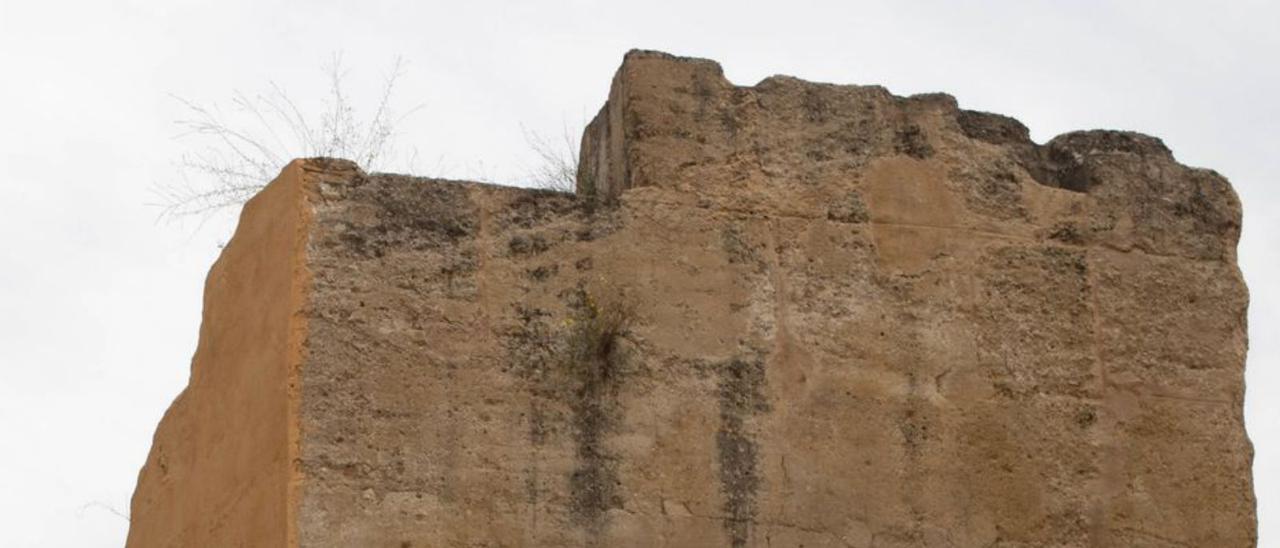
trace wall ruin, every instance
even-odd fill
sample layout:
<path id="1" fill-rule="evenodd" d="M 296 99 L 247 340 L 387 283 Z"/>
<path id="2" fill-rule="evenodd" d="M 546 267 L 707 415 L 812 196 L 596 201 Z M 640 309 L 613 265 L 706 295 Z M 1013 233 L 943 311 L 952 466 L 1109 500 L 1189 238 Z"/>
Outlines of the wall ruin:
<path id="1" fill-rule="evenodd" d="M 1077 131 L 1038 145 L 1015 119 L 961 109 L 947 94 L 896 97 L 880 87 L 831 85 L 773 76 L 751 87 L 733 86 L 714 62 L 635 50 L 626 56 L 605 106 L 584 132 L 577 195 L 364 172 L 346 161 L 298 160 L 246 207 L 239 230 L 210 275 L 205 316 L 190 385 L 163 420 L 134 498 L 129 546 L 1252 546 L 1256 541 L 1251 458 L 1242 418 L 1246 291 L 1235 261 L 1241 206 L 1227 181 L 1213 171 L 1182 166 L 1157 138 L 1122 131 Z"/>

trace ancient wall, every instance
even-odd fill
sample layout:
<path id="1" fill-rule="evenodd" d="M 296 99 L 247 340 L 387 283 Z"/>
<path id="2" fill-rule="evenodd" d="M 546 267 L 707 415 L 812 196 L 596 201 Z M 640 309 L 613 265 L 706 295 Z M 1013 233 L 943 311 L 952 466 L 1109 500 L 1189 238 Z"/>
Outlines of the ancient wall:
<path id="1" fill-rule="evenodd" d="M 295 163 L 263 196 L 287 194 L 286 216 L 251 204 L 240 231 L 303 235 L 292 241 L 238 235 L 211 275 L 208 307 L 271 323 L 282 337 L 240 344 L 216 338 L 207 317 L 195 369 L 217 365 L 255 393 L 194 381 L 163 423 L 136 496 L 131 546 L 172 545 L 173 533 L 142 535 L 173 519 L 151 508 L 170 500 L 200 501 L 165 488 L 197 482 L 191 475 L 157 480 L 158 453 L 190 450 L 192 435 L 222 440 L 200 454 L 260 467 L 271 480 L 248 491 L 224 480 L 217 495 L 284 509 L 225 516 L 223 530 L 275 519 L 278 537 L 305 546 L 1248 546 L 1256 542 L 1249 448 L 1242 422 L 1245 289 L 1234 261 L 1240 208 L 1228 183 L 1212 171 L 1181 166 L 1157 138 L 1104 130 L 1068 134 L 1038 146 L 1012 118 L 962 110 L 946 95 L 895 97 L 879 87 L 837 86 L 774 76 L 752 87 L 733 86 L 711 62 L 636 51 L 625 57 L 605 107 L 584 133 L 578 195 L 362 172 L 350 163 L 322 160 Z M 215 405 L 237 396 L 269 410 L 270 436 L 216 434 L 240 415 L 184 412 L 196 396 Z M 214 280 L 244 276 L 257 300 L 229 293 Z M 227 258 L 241 255 L 279 258 L 273 270 Z M 214 522 L 195 519 L 187 528 L 207 535 Z M 302 301 L 263 299 L 286 288 Z"/>
<path id="2" fill-rule="evenodd" d="M 301 362 L 306 320 L 304 307 L 310 284 L 306 270 L 305 246 L 312 221 L 305 194 L 310 183 L 305 162 L 297 161 L 284 170 L 280 177 L 246 204 L 238 228 L 207 278 L 199 344 L 192 362 L 189 386 L 174 401 L 159 426 L 132 501 L 128 546 L 283 546 L 291 543 L 296 475 L 297 418 L 296 371 Z"/>

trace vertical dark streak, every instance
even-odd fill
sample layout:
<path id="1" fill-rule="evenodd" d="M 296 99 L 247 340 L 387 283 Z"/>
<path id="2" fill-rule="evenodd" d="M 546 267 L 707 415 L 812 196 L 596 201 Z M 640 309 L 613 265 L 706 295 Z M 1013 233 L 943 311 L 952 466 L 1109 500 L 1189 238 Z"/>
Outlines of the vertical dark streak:
<path id="1" fill-rule="evenodd" d="M 721 425 L 717 435 L 721 488 L 724 495 L 724 525 L 735 548 L 746 547 L 756 515 L 756 496 L 760 482 L 758 470 L 759 448 L 747 421 L 751 416 L 769 410 L 761 389 L 765 381 L 763 361 L 757 357 L 753 361 L 735 359 L 720 367 L 719 400 Z"/>

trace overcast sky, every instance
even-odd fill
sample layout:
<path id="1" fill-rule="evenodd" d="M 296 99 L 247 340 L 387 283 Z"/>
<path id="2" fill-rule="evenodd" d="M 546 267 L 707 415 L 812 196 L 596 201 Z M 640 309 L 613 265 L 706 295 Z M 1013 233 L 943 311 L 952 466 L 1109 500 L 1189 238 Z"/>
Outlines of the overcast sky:
<path id="1" fill-rule="evenodd" d="M 946 91 L 966 107 L 1018 117 L 1041 143 L 1062 131 L 1090 128 L 1124 128 L 1161 136 L 1183 163 L 1214 168 L 1232 180 L 1246 207 L 1240 262 L 1251 291 L 1247 424 L 1256 448 L 1255 477 L 1263 547 L 1280 547 L 1280 291 L 1276 238 L 1280 215 L 1280 7 L 1269 1 L 1058 1 L 936 2 L 631 2 L 339 1 L 219 0 L 112 1 L 0 0 L 0 469 L 0 546 L 119 547 L 126 537 L 128 501 L 160 415 L 186 383 L 199 323 L 203 278 L 232 227 L 233 214 L 185 224 L 158 224 L 150 190 L 177 177 L 173 164 L 190 142 L 174 139 L 182 110 L 169 94 L 204 103 L 226 100 L 235 89 L 254 94 L 275 80 L 306 106 L 324 98 L 321 66 L 335 51 L 345 54 L 357 107 L 367 105 L 394 57 L 403 55 L 408 73 L 397 89 L 401 106 L 425 105 L 401 126 L 400 149 L 417 149 L 421 171 L 516 182 L 534 162 L 520 127 L 550 135 L 577 126 L 600 106 L 623 53 L 634 46 L 717 59 L 736 84 L 751 84 L 778 72 L 818 81 L 884 85 L 897 94 Z"/>

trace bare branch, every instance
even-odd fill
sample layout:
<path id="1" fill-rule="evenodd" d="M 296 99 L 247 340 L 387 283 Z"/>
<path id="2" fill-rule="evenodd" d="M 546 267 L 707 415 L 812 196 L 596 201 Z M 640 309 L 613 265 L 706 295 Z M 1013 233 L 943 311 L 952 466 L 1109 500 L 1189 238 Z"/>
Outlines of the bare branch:
<path id="1" fill-rule="evenodd" d="M 535 187 L 570 193 L 575 192 L 578 167 L 578 147 L 566 124 L 562 130 L 561 142 L 556 143 L 542 135 L 530 131 L 522 126 L 526 142 L 537 157 L 538 164 L 528 176 Z"/>
<path id="2" fill-rule="evenodd" d="M 77 513 L 78 515 L 83 516 L 86 511 L 91 508 L 97 508 L 105 510 L 114 515 L 126 521 L 126 522 L 130 521 L 130 517 L 127 513 L 123 512 L 108 504 L 100 501 L 93 501 L 82 505 L 78 508 Z"/>
<path id="3" fill-rule="evenodd" d="M 154 188 L 162 218 L 204 216 L 240 205 L 264 186 L 291 158 L 320 156 L 352 159 L 371 172 L 377 170 L 391 155 L 398 125 L 422 106 L 415 107 L 403 116 L 393 117 L 392 110 L 394 92 L 403 73 L 403 60 L 397 57 L 384 81 L 370 118 L 361 120 L 352 104 L 345 85 L 348 74 L 341 53 L 335 53 L 324 69 L 329 85 L 322 109 L 312 121 L 282 87 L 272 80 L 267 93 L 250 95 L 237 91 L 229 98 L 235 116 L 225 116 L 216 104 L 205 106 L 181 97 L 170 95 L 186 110 L 186 116 L 174 122 L 182 131 L 177 137 L 193 141 L 195 145 L 176 162 L 180 180 Z"/>

